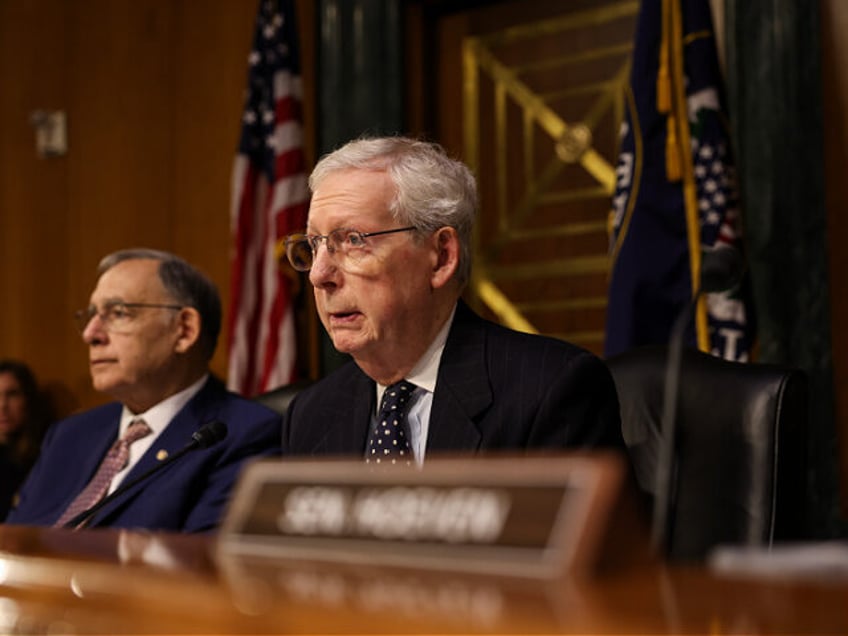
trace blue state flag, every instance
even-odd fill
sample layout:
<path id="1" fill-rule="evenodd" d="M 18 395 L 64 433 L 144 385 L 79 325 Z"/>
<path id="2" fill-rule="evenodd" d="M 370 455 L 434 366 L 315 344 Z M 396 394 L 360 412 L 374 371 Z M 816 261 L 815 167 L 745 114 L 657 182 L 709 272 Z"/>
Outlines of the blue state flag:
<path id="1" fill-rule="evenodd" d="M 743 253 L 739 201 L 711 15 L 707 0 L 643 0 L 638 17 L 625 115 L 622 124 L 616 186 L 612 202 L 611 267 L 604 355 L 610 356 L 641 345 L 667 343 L 673 323 L 690 302 L 700 280 L 701 255 L 706 250 L 729 246 Z M 730 360 L 748 361 L 755 336 L 746 276 L 741 285 L 727 292 L 706 294 L 686 335 L 686 343 Z"/>

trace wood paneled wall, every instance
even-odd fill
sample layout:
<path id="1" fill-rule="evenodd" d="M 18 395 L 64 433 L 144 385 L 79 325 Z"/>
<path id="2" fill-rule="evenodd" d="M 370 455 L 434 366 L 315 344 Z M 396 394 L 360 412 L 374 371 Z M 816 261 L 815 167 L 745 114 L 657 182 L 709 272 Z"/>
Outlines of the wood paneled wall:
<path id="1" fill-rule="evenodd" d="M 5 308 L 0 313 L 0 356 L 24 359 L 60 401 L 61 410 L 86 407 L 106 400 L 90 388 L 86 349 L 72 327 L 72 311 L 87 304 L 100 257 L 124 247 L 146 246 L 174 251 L 201 268 L 218 284 L 226 307 L 228 294 L 230 172 L 240 130 L 239 125 L 257 2 L 245 0 L 86 0 L 78 3 L 65 0 L 0 0 L 0 297 Z M 63 157 L 39 158 L 35 149 L 35 133 L 28 119 L 36 109 L 65 110 L 68 124 L 68 153 Z M 225 342 L 221 339 L 212 369 L 223 378 L 226 373 Z M 303 2 L 301 32 L 309 33 L 308 2 Z M 302 47 L 305 58 L 311 49 L 308 37 Z"/>

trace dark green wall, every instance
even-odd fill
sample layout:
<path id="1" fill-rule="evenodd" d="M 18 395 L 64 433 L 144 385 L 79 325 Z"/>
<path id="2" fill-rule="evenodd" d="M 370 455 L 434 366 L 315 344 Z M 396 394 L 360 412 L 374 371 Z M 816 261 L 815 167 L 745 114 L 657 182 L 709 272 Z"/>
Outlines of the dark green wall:
<path id="1" fill-rule="evenodd" d="M 318 114 L 317 147 L 320 156 L 361 135 L 391 134 L 404 132 L 403 103 L 403 28 L 401 0 L 319 0 L 316 20 L 317 62 L 316 78 Z M 326 374 L 348 358 L 337 353 L 322 329 L 322 373 Z"/>
<path id="2" fill-rule="evenodd" d="M 810 384 L 810 419 L 807 455 L 809 469 L 807 525 L 811 537 L 830 537 L 844 532 L 839 513 L 831 344 L 824 172 L 819 3 L 790 0 L 726 0 L 727 66 L 731 123 L 735 137 L 747 246 L 757 314 L 760 361 L 792 364 L 806 371 Z"/>

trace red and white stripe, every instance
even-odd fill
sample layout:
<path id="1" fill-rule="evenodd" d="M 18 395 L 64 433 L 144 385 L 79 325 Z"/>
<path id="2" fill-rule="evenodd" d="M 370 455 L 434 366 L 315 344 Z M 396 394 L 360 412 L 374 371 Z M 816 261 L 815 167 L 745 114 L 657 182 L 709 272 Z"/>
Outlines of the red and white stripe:
<path id="1" fill-rule="evenodd" d="M 246 155 L 238 154 L 234 164 L 232 178 L 231 230 L 234 241 L 231 275 L 228 388 L 246 396 L 253 396 L 288 383 L 295 379 L 296 350 L 295 320 L 292 302 L 295 280 L 281 270 L 275 255 L 276 244 L 283 237 L 304 228 L 309 197 L 303 158 L 303 132 L 300 116 L 302 91 L 300 78 L 287 70 L 275 74 L 273 82 L 276 124 L 271 142 L 275 155 L 274 182 L 269 184 L 259 166 L 254 165 Z"/>

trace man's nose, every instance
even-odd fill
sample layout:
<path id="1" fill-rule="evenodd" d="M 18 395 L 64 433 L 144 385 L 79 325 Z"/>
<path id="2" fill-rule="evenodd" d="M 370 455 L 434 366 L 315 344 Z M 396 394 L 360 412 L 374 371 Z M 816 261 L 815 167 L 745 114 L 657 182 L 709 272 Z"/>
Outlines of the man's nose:
<path id="1" fill-rule="evenodd" d="M 106 333 L 105 324 L 99 314 L 94 314 L 89 320 L 82 332 L 82 337 L 83 341 L 90 345 L 103 342 L 106 337 Z"/>
<path id="2" fill-rule="evenodd" d="M 313 261 L 309 273 L 309 279 L 313 286 L 317 288 L 325 287 L 326 285 L 336 283 L 336 277 L 338 268 L 333 256 L 327 248 L 326 242 L 321 242 L 313 252 Z"/>

